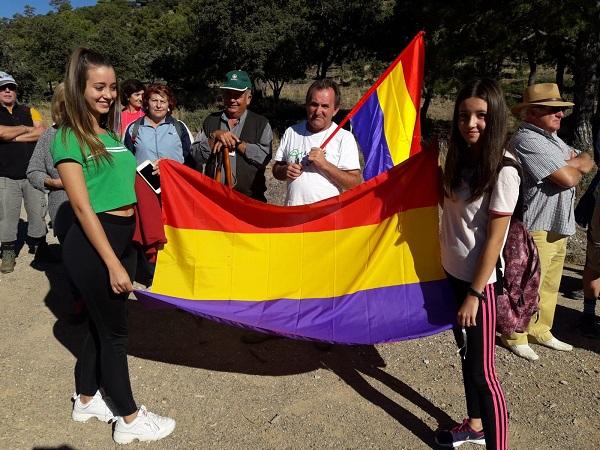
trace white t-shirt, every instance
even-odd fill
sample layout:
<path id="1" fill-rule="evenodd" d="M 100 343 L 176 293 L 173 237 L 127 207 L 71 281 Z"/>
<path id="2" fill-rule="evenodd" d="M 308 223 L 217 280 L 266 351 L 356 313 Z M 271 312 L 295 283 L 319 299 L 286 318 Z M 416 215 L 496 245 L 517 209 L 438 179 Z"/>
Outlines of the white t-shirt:
<path id="1" fill-rule="evenodd" d="M 501 215 L 512 215 L 518 199 L 520 179 L 516 167 L 506 166 L 500 170 L 497 183 L 490 194 L 486 194 L 471 203 L 465 202 L 470 194 L 468 185 L 464 182 L 452 198 L 444 197 L 441 227 L 441 247 L 442 265 L 447 272 L 458 279 L 469 282 L 473 280 L 479 261 L 480 254 L 487 239 L 488 224 L 490 212 Z M 487 284 L 496 282 L 496 272 L 494 269 Z M 503 240 L 503 247 L 506 240 L 508 228 Z"/>
<path id="2" fill-rule="evenodd" d="M 339 188 L 317 170 L 313 164 L 307 165 L 307 156 L 312 147 L 320 147 L 330 134 L 336 129 L 337 125 L 333 122 L 329 128 L 318 133 L 311 133 L 306 126 L 306 122 L 302 122 L 286 129 L 275 156 L 274 160 L 290 163 L 302 163 L 303 167 L 302 174 L 296 179 L 288 182 L 286 205 L 289 206 L 309 204 L 341 194 Z M 340 129 L 325 148 L 325 159 L 342 170 L 360 170 L 360 165 L 356 141 L 353 134 L 344 129 Z"/>

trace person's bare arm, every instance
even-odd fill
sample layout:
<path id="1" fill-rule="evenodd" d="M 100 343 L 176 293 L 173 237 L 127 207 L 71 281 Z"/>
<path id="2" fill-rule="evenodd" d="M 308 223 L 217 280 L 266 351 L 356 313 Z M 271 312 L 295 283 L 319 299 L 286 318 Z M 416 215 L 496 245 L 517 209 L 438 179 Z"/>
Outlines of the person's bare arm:
<path id="1" fill-rule="evenodd" d="M 511 215 L 506 215 L 490 214 L 488 225 L 488 235 L 482 251 L 480 255 L 476 271 L 471 286 L 476 292 L 483 292 L 488 281 L 495 267 L 502 249 L 505 234 L 510 222 Z M 479 299 L 475 296 L 468 293 L 457 313 L 457 322 L 459 326 L 467 327 L 476 325 L 476 317 L 479 304 Z"/>
<path id="2" fill-rule="evenodd" d="M 27 132 L 19 135 L 13 139 L 17 142 L 35 142 L 39 139 L 40 135 L 44 132 L 46 128 L 41 121 L 34 121 L 34 127 L 27 127 Z"/>
<path id="3" fill-rule="evenodd" d="M 344 170 L 340 169 L 325 159 L 325 152 L 320 148 L 315 147 L 311 149 L 308 155 L 308 160 L 315 165 L 316 168 L 333 183 L 342 190 L 349 190 L 359 185 L 362 181 L 361 171 L 359 169 L 353 170 Z"/>
<path id="4" fill-rule="evenodd" d="M 132 291 L 133 287 L 127 272 L 114 252 L 108 240 L 104 230 L 98 218 L 91 205 L 81 165 L 71 161 L 67 161 L 59 163 L 57 168 L 74 212 L 83 229 L 84 233 L 107 267 L 109 274 L 111 287 L 115 293 L 123 293 Z"/>
<path id="5" fill-rule="evenodd" d="M 558 185 L 565 188 L 571 188 L 576 186 L 581 180 L 582 176 L 592 170 L 594 163 L 591 157 L 587 153 L 584 152 L 566 161 L 567 165 L 557 170 L 547 177 L 549 180 Z"/>
<path id="6" fill-rule="evenodd" d="M 0 140 L 5 141 L 12 141 L 18 136 L 22 135 L 28 132 L 31 127 L 28 127 L 23 125 L 13 126 L 4 126 L 0 125 Z"/>

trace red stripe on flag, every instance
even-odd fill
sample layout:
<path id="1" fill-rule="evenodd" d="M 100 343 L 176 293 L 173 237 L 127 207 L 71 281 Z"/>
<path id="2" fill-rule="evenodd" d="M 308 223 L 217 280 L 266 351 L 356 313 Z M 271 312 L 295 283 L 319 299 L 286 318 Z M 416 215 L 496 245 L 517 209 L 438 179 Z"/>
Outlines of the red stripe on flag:
<path id="1" fill-rule="evenodd" d="M 376 224 L 396 213 L 416 208 L 435 206 L 439 199 L 437 153 L 428 151 L 420 154 L 343 194 L 314 204 L 294 207 L 284 207 L 265 204 L 251 199 L 202 175 L 196 171 L 173 161 L 166 160 L 161 162 L 161 182 L 164 223 L 177 228 L 246 233 L 301 232 L 327 231 Z"/>

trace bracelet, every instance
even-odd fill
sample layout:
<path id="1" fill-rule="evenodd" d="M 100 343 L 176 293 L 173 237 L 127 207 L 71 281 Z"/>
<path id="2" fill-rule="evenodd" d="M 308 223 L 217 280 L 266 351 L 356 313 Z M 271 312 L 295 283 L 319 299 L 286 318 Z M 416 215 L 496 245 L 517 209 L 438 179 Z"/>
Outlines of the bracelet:
<path id="1" fill-rule="evenodd" d="M 468 291 L 467 289 L 468 294 L 475 296 L 477 298 L 482 301 L 486 299 L 485 294 L 474 289 L 473 287 L 469 286 Z"/>

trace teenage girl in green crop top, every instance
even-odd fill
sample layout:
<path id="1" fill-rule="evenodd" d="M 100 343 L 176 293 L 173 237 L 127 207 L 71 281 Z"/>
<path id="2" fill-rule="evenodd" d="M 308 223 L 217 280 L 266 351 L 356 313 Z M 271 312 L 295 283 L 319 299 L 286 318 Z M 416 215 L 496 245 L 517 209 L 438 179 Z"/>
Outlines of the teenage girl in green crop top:
<path id="1" fill-rule="evenodd" d="M 66 235 L 63 247 L 63 260 L 68 273 L 85 300 L 89 314 L 89 331 L 78 360 L 79 380 L 72 416 L 75 421 L 85 421 L 93 417 L 108 422 L 116 420 L 113 438 L 117 443 L 128 443 L 136 439 L 145 441 L 161 439 L 171 433 L 175 426 L 175 420 L 150 413 L 143 405 L 138 408 L 133 398 L 128 371 L 126 344 L 128 332 L 126 302 L 130 291 L 137 258 L 131 244 L 135 222 L 133 205 L 136 201 L 134 186 L 136 164 L 134 156 L 122 145 L 114 131 L 114 118 L 116 114 L 117 82 L 114 69 L 105 57 L 88 49 L 78 48 L 72 55 L 68 65 L 65 80 L 65 120 L 55 136 L 52 147 L 53 158 L 77 219 Z M 100 387 L 112 401 L 109 407 L 100 393 Z"/>

